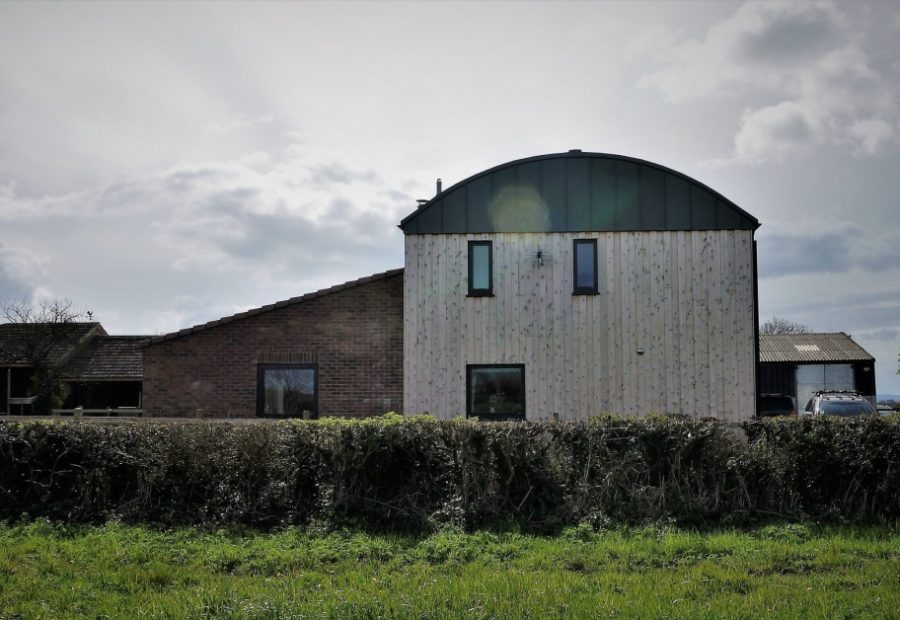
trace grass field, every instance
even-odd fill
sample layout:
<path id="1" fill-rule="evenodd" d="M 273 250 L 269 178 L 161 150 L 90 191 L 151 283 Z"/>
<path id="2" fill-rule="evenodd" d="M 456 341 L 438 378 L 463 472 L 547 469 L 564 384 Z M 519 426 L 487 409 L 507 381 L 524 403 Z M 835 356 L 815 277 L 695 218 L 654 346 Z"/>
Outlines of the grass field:
<path id="1" fill-rule="evenodd" d="M 161 531 L 118 525 L 73 528 L 36 523 L 22 526 L 0 526 L 0 618 L 738 618 L 898 618 L 900 612 L 900 530 L 894 528 L 818 528 L 799 525 L 766 526 L 752 531 L 721 530 L 702 533 L 663 527 L 620 529 L 598 533 L 579 527 L 552 538 L 490 533 L 443 533 L 420 539 L 349 533 L 312 534 L 295 529 L 272 533 L 185 530 Z"/>

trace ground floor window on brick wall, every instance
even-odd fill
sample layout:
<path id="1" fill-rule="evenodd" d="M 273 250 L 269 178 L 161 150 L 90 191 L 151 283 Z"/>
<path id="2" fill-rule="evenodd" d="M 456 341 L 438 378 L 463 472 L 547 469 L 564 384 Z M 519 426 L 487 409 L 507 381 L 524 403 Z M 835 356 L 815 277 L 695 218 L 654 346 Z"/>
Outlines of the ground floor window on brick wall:
<path id="1" fill-rule="evenodd" d="M 257 394 L 257 415 L 264 417 L 289 418 L 305 418 L 309 419 L 318 417 L 318 367 L 313 364 L 259 364 L 258 369 Z"/>

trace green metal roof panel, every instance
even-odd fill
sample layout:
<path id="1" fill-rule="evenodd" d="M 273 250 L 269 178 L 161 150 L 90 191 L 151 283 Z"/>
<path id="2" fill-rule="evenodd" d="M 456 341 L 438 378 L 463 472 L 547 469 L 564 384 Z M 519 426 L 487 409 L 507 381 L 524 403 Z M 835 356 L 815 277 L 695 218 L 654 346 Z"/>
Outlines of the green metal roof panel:
<path id="1" fill-rule="evenodd" d="M 464 187 L 448 193 L 444 199 L 444 208 L 442 209 L 444 230 L 449 233 L 465 233 L 467 228 L 466 188 Z"/>
<path id="2" fill-rule="evenodd" d="M 756 219 L 723 196 L 699 182 L 673 170 L 647 161 L 616 155 L 576 151 L 532 157 L 503 164 L 465 179 L 437 195 L 403 220 L 400 225 L 405 234 L 525 232 L 554 232 L 733 229 L 754 230 L 760 225 Z"/>
<path id="3" fill-rule="evenodd" d="M 665 230 L 667 226 L 665 203 L 665 175 L 657 169 L 646 167 L 640 170 L 639 212 L 640 218 L 640 229 L 645 230 Z M 662 205 L 661 209 L 656 205 Z"/>
<path id="4" fill-rule="evenodd" d="M 488 209 L 483 208 L 481 205 L 489 204 L 491 200 L 491 177 L 484 177 L 476 179 L 460 188 L 466 195 L 467 231 L 472 232 L 489 231 L 491 227 L 490 219 Z"/>
<path id="5" fill-rule="evenodd" d="M 690 185 L 687 180 L 671 175 L 665 176 L 666 196 L 666 222 L 669 229 L 676 230 L 691 230 Z"/>

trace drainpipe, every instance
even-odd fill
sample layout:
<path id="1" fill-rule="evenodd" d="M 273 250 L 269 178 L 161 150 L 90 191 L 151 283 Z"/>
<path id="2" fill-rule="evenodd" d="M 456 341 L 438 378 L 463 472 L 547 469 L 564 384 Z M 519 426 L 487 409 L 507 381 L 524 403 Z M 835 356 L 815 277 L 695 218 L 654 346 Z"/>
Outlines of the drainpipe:
<path id="1" fill-rule="evenodd" d="M 755 325 L 754 334 L 755 376 L 755 389 L 754 410 L 753 415 L 755 417 L 759 410 L 760 386 L 760 358 L 759 335 L 759 300 L 758 277 L 757 242 L 754 238 L 753 243 L 753 296 L 754 302 L 753 317 Z"/>

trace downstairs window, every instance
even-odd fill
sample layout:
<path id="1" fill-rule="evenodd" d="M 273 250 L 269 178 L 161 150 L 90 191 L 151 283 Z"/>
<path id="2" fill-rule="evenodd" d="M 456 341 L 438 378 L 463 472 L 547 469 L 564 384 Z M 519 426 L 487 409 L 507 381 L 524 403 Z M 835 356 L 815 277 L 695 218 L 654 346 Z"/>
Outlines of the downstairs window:
<path id="1" fill-rule="evenodd" d="M 318 417 L 318 371 L 316 365 L 278 364 L 259 364 L 258 369 L 257 402 L 257 415 L 261 417 L 305 417 L 314 418 Z"/>
<path id="2" fill-rule="evenodd" d="M 525 420 L 525 389 L 524 364 L 517 365 L 467 365 L 467 417 L 474 417 L 487 420 Z"/>

